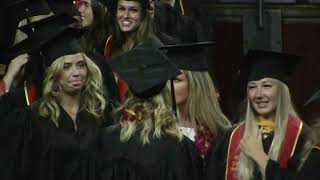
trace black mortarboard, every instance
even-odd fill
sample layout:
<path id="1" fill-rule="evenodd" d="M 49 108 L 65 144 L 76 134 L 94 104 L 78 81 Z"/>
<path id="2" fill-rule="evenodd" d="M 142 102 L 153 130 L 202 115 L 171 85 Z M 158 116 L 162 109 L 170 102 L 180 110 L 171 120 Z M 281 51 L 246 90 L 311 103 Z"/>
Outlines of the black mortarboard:
<path id="1" fill-rule="evenodd" d="M 26 53 L 30 54 L 29 55 L 33 54 L 37 52 L 39 52 L 40 48 L 40 44 L 38 42 L 31 40 L 33 39 L 28 38 L 20 42 L 12 47 L 8 49 L 7 55 L 10 60 L 18 56 L 19 55 Z"/>
<path id="2" fill-rule="evenodd" d="M 77 20 L 71 16 L 65 14 L 61 14 L 59 15 L 55 15 L 26 25 L 18 28 L 25 33 L 30 37 L 36 40 L 41 44 L 43 44 L 42 41 L 47 39 L 47 40 L 59 33 L 68 28 L 68 24 L 69 25 L 73 23 Z"/>
<path id="3" fill-rule="evenodd" d="M 134 95 L 142 99 L 145 99 L 153 96 L 157 94 L 164 88 L 167 81 L 174 78 L 181 73 L 179 70 L 161 51 L 157 49 L 139 46 L 119 56 L 115 57 L 111 59 L 111 66 L 114 71 L 127 81 L 129 88 Z"/>
<path id="4" fill-rule="evenodd" d="M 26 53 L 31 54 L 39 51 L 41 46 L 45 44 L 49 41 L 68 28 L 67 25 L 71 24 L 71 23 L 76 21 L 73 17 L 66 15 L 61 14 L 63 15 L 56 15 L 40 20 L 24 26 L 20 27 L 19 29 L 28 35 L 28 38 L 22 41 L 10 48 L 9 47 L 8 54 L 9 58 L 13 58 L 21 54 Z"/>
<path id="5" fill-rule="evenodd" d="M 18 21 L 18 22 L 26 18 L 39 15 L 45 15 L 50 13 L 51 11 L 48 5 L 48 3 L 44 0 L 13 0 L 12 2 L 7 5 L 7 12 L 9 13 L 9 17 L 10 19 Z"/>
<path id="6" fill-rule="evenodd" d="M 179 69 L 191 71 L 208 71 L 207 57 L 206 55 L 207 51 L 206 51 L 208 47 L 212 47 L 215 43 L 216 42 L 198 42 L 200 43 L 184 44 L 170 45 L 159 48 L 162 50 L 167 50 L 167 56 L 169 57 L 171 61 L 177 65 Z"/>
<path id="7" fill-rule="evenodd" d="M 313 94 L 307 101 L 304 105 L 305 106 L 311 105 L 309 104 L 316 102 L 314 101 L 319 101 L 320 99 L 320 90 L 319 90 Z"/>
<path id="8" fill-rule="evenodd" d="M 302 57 L 285 53 L 275 52 L 271 51 L 257 50 L 249 50 L 246 56 L 246 62 L 242 65 L 245 70 L 248 74 L 248 81 L 259 80 L 265 78 L 273 78 L 281 81 L 284 83 L 288 83 L 289 76 L 292 74 L 297 64 L 301 61 Z"/>
<path id="9" fill-rule="evenodd" d="M 79 15 L 79 11 L 76 8 L 76 2 L 73 0 L 47 0 L 50 8 L 54 13 L 55 14 L 67 14 L 73 16 Z"/>
<path id="10" fill-rule="evenodd" d="M 80 35 L 79 34 L 80 31 L 74 30 L 76 29 L 69 28 L 64 31 L 56 36 L 56 37 L 49 41 L 44 45 L 42 46 L 41 50 L 43 57 L 44 55 L 45 64 L 46 66 L 50 66 L 52 62 L 62 56 L 74 54 L 82 52 L 86 52 L 81 48 L 80 43 L 78 39 Z"/>

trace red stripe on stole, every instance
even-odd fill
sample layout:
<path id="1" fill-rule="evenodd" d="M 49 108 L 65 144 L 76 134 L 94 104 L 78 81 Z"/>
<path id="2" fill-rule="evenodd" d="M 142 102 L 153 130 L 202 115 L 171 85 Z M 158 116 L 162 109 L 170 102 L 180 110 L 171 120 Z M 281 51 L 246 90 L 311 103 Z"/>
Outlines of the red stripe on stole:
<path id="1" fill-rule="evenodd" d="M 283 168 L 287 167 L 287 163 L 291 156 L 293 155 L 296 145 L 298 139 L 302 128 L 302 123 L 292 116 L 289 116 L 288 121 L 287 128 L 285 136 L 284 141 L 282 144 L 278 159 L 278 163 L 281 165 L 279 166 Z M 228 148 L 227 165 L 226 169 L 225 178 L 227 180 L 236 180 L 235 174 L 235 170 L 239 156 L 240 152 L 240 142 L 243 136 L 245 128 L 245 123 L 243 122 L 233 131 L 230 137 L 229 145 Z"/>

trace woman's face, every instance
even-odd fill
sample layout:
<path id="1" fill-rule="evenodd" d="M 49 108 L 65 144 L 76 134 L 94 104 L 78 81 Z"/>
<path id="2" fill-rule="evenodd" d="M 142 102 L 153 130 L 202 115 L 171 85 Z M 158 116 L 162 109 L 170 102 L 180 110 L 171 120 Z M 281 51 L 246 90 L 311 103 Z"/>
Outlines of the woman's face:
<path id="1" fill-rule="evenodd" d="M 81 27 L 86 28 L 91 26 L 93 22 L 93 18 L 92 1 L 90 0 L 77 0 L 77 7 L 80 14 L 80 19 Z"/>
<path id="2" fill-rule="evenodd" d="M 155 8 L 155 0 L 149 0 L 150 7 L 149 12 L 151 18 L 154 18 Z"/>
<path id="3" fill-rule="evenodd" d="M 141 22 L 142 16 L 142 8 L 140 3 L 136 1 L 132 1 L 120 0 L 118 1 L 117 16 L 117 20 L 120 30 L 125 33 L 129 33 L 134 31 L 137 29 Z"/>
<path id="4" fill-rule="evenodd" d="M 74 94 L 80 92 L 84 86 L 87 79 L 87 67 L 85 62 L 84 57 L 81 53 L 76 53 L 78 54 L 68 55 L 64 56 L 64 59 L 63 70 L 60 76 L 58 81 L 62 91 L 68 94 Z"/>
<path id="5" fill-rule="evenodd" d="M 275 113 L 276 109 L 278 100 L 278 84 L 275 79 L 269 78 L 265 78 L 257 81 L 249 81 L 247 87 L 247 92 L 249 100 L 252 106 L 257 114 L 264 117 L 265 118 L 272 118 L 273 120 Z"/>
<path id="6" fill-rule="evenodd" d="M 179 107 L 179 105 L 183 105 L 187 102 L 188 94 L 188 84 L 186 76 L 184 73 L 183 73 L 176 77 L 176 79 L 174 81 L 174 89 L 175 93 L 176 103 Z"/>

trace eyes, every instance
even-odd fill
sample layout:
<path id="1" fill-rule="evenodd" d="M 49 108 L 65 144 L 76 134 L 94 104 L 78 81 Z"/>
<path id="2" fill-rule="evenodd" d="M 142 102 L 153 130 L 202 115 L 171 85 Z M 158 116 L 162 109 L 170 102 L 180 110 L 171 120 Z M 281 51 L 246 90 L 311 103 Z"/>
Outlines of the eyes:
<path id="1" fill-rule="evenodd" d="M 86 8 L 90 7 L 91 5 L 88 1 L 82 0 L 76 0 L 75 3 L 76 8 L 79 9 L 83 6 Z"/>
<path id="2" fill-rule="evenodd" d="M 268 82 L 269 83 L 265 83 L 261 85 L 261 88 L 265 89 L 272 88 L 274 85 L 273 84 Z M 247 87 L 249 90 L 258 88 L 259 85 L 253 84 L 249 84 Z"/>
<path id="3" fill-rule="evenodd" d="M 138 13 L 139 12 L 139 8 L 137 7 L 131 7 L 127 8 L 123 6 L 119 6 L 118 8 L 118 12 L 125 12 L 127 10 L 130 12 L 134 13 Z"/>
<path id="4" fill-rule="evenodd" d="M 77 64 L 68 63 L 64 63 L 63 68 L 65 70 L 69 70 L 73 65 L 76 66 L 77 69 L 82 69 L 86 67 L 86 65 L 84 61 L 80 61 L 80 62 L 75 63 Z"/>

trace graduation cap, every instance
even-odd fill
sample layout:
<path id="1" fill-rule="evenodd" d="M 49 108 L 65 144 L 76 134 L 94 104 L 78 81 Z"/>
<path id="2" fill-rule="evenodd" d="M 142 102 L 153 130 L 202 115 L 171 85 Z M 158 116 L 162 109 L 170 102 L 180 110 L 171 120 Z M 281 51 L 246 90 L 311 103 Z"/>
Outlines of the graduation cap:
<path id="1" fill-rule="evenodd" d="M 181 73 L 177 67 L 172 63 L 169 60 L 160 50 L 153 48 L 149 48 L 139 46 L 119 56 L 112 58 L 110 64 L 113 70 L 117 73 L 123 78 L 127 81 L 129 88 L 133 94 L 139 98 L 144 99 L 154 96 L 160 92 L 164 88 L 167 81 L 174 78 Z"/>
<path id="2" fill-rule="evenodd" d="M 50 13 L 51 11 L 49 7 L 47 2 L 44 0 L 14 0 L 8 4 L 7 7 L 7 12 L 9 12 L 9 15 L 10 19 L 15 20 L 18 22 L 26 18 L 39 15 L 45 15 Z"/>
<path id="3" fill-rule="evenodd" d="M 39 41 L 40 44 L 44 44 L 41 42 L 46 39 L 49 39 L 59 33 L 68 28 L 68 24 L 69 25 L 77 21 L 75 18 L 66 14 L 61 14 L 59 15 L 54 15 L 44 19 L 31 23 L 21 27 L 19 27 L 20 30 L 25 33 L 30 37 L 34 39 Z"/>
<path id="4" fill-rule="evenodd" d="M 79 33 L 82 31 L 77 31 L 76 29 L 70 28 L 65 30 L 41 47 L 41 52 L 44 57 L 45 63 L 46 66 L 50 66 L 52 62 L 53 62 L 60 57 L 67 55 L 70 55 L 82 52 L 86 52 L 81 48 L 80 43 L 78 39 L 81 34 Z"/>
<path id="5" fill-rule="evenodd" d="M 249 50 L 246 56 L 246 62 L 242 65 L 242 69 L 247 69 L 245 70 L 248 74 L 248 81 L 259 80 L 265 78 L 273 78 L 281 81 L 287 84 L 289 77 L 294 71 L 296 66 L 302 59 L 302 57 L 290 54 L 270 51 L 260 50 Z"/>
<path id="6" fill-rule="evenodd" d="M 215 42 L 198 42 L 200 43 L 184 44 L 170 45 L 159 48 L 159 49 L 163 50 L 167 50 L 167 55 L 170 59 L 171 61 L 177 65 L 179 69 L 191 71 L 208 71 L 208 67 L 206 53 L 207 48 L 215 45 Z"/>
<path id="7" fill-rule="evenodd" d="M 305 106 L 311 105 L 310 104 L 320 100 L 320 90 L 319 90 L 313 94 L 307 101 L 304 105 Z"/>
<path id="8" fill-rule="evenodd" d="M 9 47 L 8 53 L 9 58 L 13 58 L 21 54 L 25 53 L 32 54 L 36 52 L 39 52 L 40 48 L 49 41 L 68 28 L 67 25 L 68 25 L 76 21 L 73 17 L 63 14 L 59 15 L 56 15 L 40 20 L 24 26 L 20 27 L 19 29 L 28 35 L 28 38 L 22 41 L 10 48 Z"/>
<path id="9" fill-rule="evenodd" d="M 78 16 L 79 14 L 79 12 L 76 8 L 76 1 L 74 0 L 47 0 L 50 8 L 54 13 L 55 14 L 67 14 L 73 16 Z"/>

